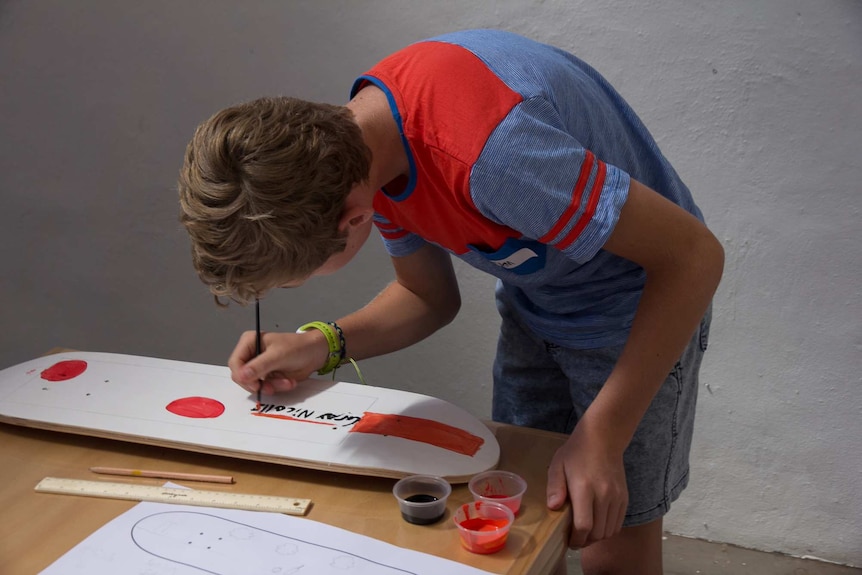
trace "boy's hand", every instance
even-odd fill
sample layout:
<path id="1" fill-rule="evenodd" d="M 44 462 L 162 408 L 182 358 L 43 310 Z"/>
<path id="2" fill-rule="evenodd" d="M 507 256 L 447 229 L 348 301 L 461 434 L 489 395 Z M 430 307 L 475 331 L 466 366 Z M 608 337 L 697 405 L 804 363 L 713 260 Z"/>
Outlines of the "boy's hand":
<path id="1" fill-rule="evenodd" d="M 262 353 L 255 358 L 256 346 L 256 331 L 247 331 L 242 334 L 228 361 L 232 380 L 251 393 L 256 393 L 261 384 L 263 393 L 269 395 L 294 389 L 300 381 L 307 379 L 310 375 L 324 365 L 328 351 L 328 345 L 322 335 L 316 329 L 301 333 L 262 333 Z"/>
<path id="2" fill-rule="evenodd" d="M 628 495 L 622 453 L 607 447 L 600 437 L 591 437 L 584 426 L 578 425 L 566 443 L 556 452 L 548 471 L 547 502 L 549 508 L 558 510 L 569 498 L 572 506 L 573 523 L 569 546 L 573 548 L 581 548 L 620 533 L 628 502 Z"/>

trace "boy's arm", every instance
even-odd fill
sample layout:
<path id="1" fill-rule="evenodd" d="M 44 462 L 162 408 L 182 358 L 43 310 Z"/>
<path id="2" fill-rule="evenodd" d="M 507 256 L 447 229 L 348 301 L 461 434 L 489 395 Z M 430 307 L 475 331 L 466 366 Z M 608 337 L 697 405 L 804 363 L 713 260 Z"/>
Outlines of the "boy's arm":
<path id="1" fill-rule="evenodd" d="M 457 281 L 449 254 L 437 246 L 428 243 L 411 255 L 392 259 L 397 279 L 391 283 L 366 306 L 337 321 L 344 331 L 349 355 L 356 360 L 384 354 L 407 347 L 425 338 L 452 321 L 460 309 L 461 301 Z"/>
<path id="2" fill-rule="evenodd" d="M 449 254 L 441 248 L 428 244 L 407 257 L 392 258 L 397 278 L 363 308 L 336 321 L 344 333 L 348 356 L 357 360 L 396 351 L 419 341 L 450 322 L 460 309 L 460 294 Z M 248 331 L 242 335 L 229 360 L 233 380 L 251 393 L 256 393 L 260 380 L 264 379 L 263 392 L 267 394 L 290 390 L 324 365 L 329 349 L 324 335 L 318 330 L 313 329 L 302 333 L 264 333 L 264 353 L 255 357 L 255 332 Z"/>
<path id="3" fill-rule="evenodd" d="M 548 505 L 556 509 L 569 497 L 572 501 L 574 526 L 570 543 L 576 547 L 613 535 L 621 526 L 627 501 L 622 456 L 650 403 L 685 348 L 707 308 L 720 280 L 724 259 L 722 246 L 708 229 L 695 217 L 637 181 L 632 180 L 628 196 L 614 230 L 603 248 L 638 264 L 646 271 L 646 282 L 629 337 L 621 355 L 603 388 L 579 422 L 571 437 L 557 455 L 549 472 Z"/>

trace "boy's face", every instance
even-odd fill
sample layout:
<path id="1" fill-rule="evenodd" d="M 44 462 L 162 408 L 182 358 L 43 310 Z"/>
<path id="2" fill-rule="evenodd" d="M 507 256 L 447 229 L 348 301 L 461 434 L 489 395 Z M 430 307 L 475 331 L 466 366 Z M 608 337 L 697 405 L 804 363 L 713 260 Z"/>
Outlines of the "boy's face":
<path id="1" fill-rule="evenodd" d="M 373 223 L 371 219 L 358 225 L 347 227 L 348 238 L 344 250 L 333 255 L 320 267 L 309 275 L 307 279 L 291 281 L 281 285 L 283 288 L 299 287 L 312 277 L 329 275 L 339 270 L 352 260 L 364 244 L 370 234 Z"/>
<path id="2" fill-rule="evenodd" d="M 339 270 L 353 259 L 369 237 L 373 223 L 371 219 L 357 225 L 347 227 L 348 236 L 345 249 L 341 252 L 334 254 L 317 270 L 311 275 L 329 275 Z"/>

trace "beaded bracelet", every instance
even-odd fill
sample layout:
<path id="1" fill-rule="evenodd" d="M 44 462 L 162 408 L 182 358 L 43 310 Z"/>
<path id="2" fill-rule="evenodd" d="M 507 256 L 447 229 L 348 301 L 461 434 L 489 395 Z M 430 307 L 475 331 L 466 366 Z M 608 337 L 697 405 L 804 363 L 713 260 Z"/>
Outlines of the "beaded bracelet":
<path id="1" fill-rule="evenodd" d="M 367 385 L 357 363 L 354 359 L 347 356 L 346 349 L 346 342 L 342 329 L 334 322 L 326 322 L 314 321 L 301 326 L 296 333 L 304 332 L 308 329 L 317 329 L 323 333 L 327 341 L 329 349 L 329 353 L 325 365 L 316 373 L 323 375 L 332 372 L 334 381 L 335 375 L 334 371 L 342 364 L 348 362 L 352 364 L 355 369 L 360 381 L 363 385 Z"/>
<path id="2" fill-rule="evenodd" d="M 318 375 L 323 375 L 334 371 L 340 364 L 346 355 L 343 333 L 334 322 L 330 322 L 312 321 L 300 327 L 297 331 L 297 333 L 305 332 L 309 329 L 316 329 L 322 332 L 327 340 L 329 351 L 326 362 L 323 367 L 318 370 Z"/>
<path id="3" fill-rule="evenodd" d="M 344 362 L 347 356 L 346 351 L 346 343 L 342 329 L 334 322 L 327 322 L 327 324 L 333 327 L 338 335 L 339 341 L 340 356 L 339 365 Z"/>

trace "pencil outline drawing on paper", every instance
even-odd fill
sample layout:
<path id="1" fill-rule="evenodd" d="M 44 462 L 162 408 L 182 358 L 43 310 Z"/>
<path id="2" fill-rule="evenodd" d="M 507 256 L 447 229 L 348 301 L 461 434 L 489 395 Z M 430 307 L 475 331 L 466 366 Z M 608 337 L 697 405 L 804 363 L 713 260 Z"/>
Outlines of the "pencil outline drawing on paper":
<path id="1" fill-rule="evenodd" d="M 215 575 L 245 575 L 250 574 L 295 575 L 302 574 L 327 575 L 398 575 L 417 575 L 416 573 L 390 566 L 343 550 L 285 535 L 207 513 L 187 511 L 167 511 L 144 516 L 131 527 L 131 539 L 139 549 L 157 558 Z"/>

